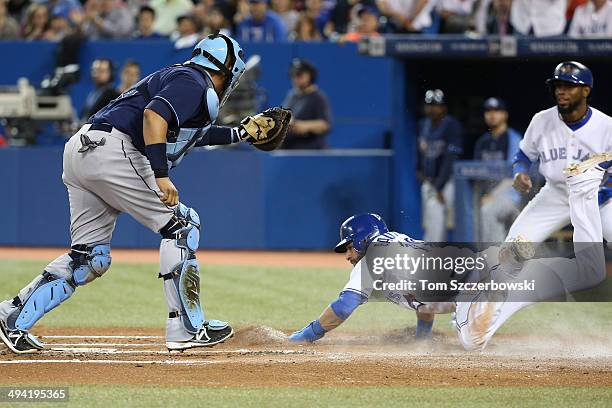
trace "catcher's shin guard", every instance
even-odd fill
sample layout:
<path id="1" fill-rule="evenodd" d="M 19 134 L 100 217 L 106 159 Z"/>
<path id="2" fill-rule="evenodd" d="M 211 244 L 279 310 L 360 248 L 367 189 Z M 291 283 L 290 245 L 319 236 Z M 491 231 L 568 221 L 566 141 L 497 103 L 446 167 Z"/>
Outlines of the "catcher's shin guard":
<path id="1" fill-rule="evenodd" d="M 200 303 L 200 286 L 199 267 L 195 255 L 199 242 L 200 221 L 197 212 L 180 203 L 176 209 L 172 219 L 160 232 L 163 238 L 160 245 L 160 278 L 164 278 L 164 289 L 169 312 L 166 332 L 168 340 L 177 341 L 185 341 L 193 338 L 204 325 L 204 315 Z"/>
<path id="2" fill-rule="evenodd" d="M 71 253 L 62 255 L 48 265 L 42 274 L 38 276 L 13 299 L 11 310 L 7 313 L 6 324 L 8 330 L 26 331 L 32 328 L 38 320 L 72 296 L 77 286 L 83 286 L 100 277 L 111 267 L 110 244 L 99 244 L 94 246 L 78 245 L 73 247 Z"/>

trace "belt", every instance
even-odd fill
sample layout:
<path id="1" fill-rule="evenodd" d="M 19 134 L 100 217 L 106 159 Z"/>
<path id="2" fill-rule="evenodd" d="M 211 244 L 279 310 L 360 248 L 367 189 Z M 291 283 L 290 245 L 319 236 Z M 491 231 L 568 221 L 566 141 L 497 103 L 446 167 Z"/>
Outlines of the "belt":
<path id="1" fill-rule="evenodd" d="M 90 130 L 94 130 L 106 132 L 106 133 L 110 133 L 112 131 L 113 127 L 113 126 L 107 123 L 94 123 L 93 125 L 92 123 L 89 129 Z"/>

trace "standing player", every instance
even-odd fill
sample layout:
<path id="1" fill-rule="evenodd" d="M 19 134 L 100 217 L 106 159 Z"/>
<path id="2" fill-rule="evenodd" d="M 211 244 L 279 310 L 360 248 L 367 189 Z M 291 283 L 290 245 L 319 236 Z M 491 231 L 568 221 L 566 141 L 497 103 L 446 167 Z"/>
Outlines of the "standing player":
<path id="1" fill-rule="evenodd" d="M 540 112 L 534 116 L 520 144 L 520 149 L 514 161 L 514 188 L 523 193 L 527 193 L 533 186 L 527 171 L 532 162 L 539 160 L 539 171 L 546 179 L 546 184 L 522 211 L 511 227 L 506 239 L 509 240 L 520 235 L 530 242 L 542 242 L 554 232 L 568 224 L 570 220 L 570 210 L 563 169 L 584 160 L 594 154 L 612 151 L 612 118 L 588 105 L 588 100 L 593 88 L 593 75 L 587 67 L 576 61 L 561 62 L 555 69 L 552 78 L 546 80 L 556 102 L 556 106 Z M 600 212 L 602 220 L 603 236 L 608 242 L 612 242 L 612 200 L 608 200 L 610 193 L 610 186 L 604 186 L 600 192 Z"/>
<path id="2" fill-rule="evenodd" d="M 446 240 L 446 229 L 449 224 L 453 224 L 452 208 L 454 200 L 454 184 L 451 180 L 453 165 L 463 152 L 462 127 L 458 120 L 448 114 L 444 93 L 439 89 L 426 91 L 424 102 L 424 108 L 426 116 L 419 125 L 419 177 L 422 181 L 421 193 L 422 199 L 422 214 L 424 233 L 424 240 L 430 242 L 442 242 Z"/>
<path id="3" fill-rule="evenodd" d="M 595 155 L 583 162 L 568 167 L 565 171 L 569 217 L 574 228 L 573 238 L 575 258 L 545 258 L 526 261 L 516 279 L 540 279 L 546 286 L 540 285 L 537 300 L 549 300 L 569 292 L 578 291 L 594 287 L 606 278 L 606 270 L 603 241 L 601 209 L 598 202 L 598 191 L 608 169 L 612 167 L 612 152 Z M 458 302 L 456 308 L 455 323 L 461 344 L 467 349 L 483 349 L 498 329 L 517 311 L 533 303 L 513 300 L 511 293 L 504 301 L 477 301 L 486 293 L 480 292 L 474 296 L 472 302 Z M 544 275 L 554 279 L 541 280 Z"/>
<path id="4" fill-rule="evenodd" d="M 245 69 L 242 50 L 236 41 L 224 35 L 214 34 L 197 44 L 189 61 L 162 69 L 149 75 L 98 112 L 66 143 L 63 160 L 63 180 L 68 189 L 71 215 L 71 251 L 57 258 L 13 299 L 0 303 L 0 339 L 15 353 L 25 353 L 43 349 L 43 344 L 28 331 L 47 313 L 72 296 L 77 288 L 103 276 L 111 266 L 110 243 L 117 216 L 122 212 L 128 213 L 144 226 L 161 235 L 159 277 L 163 279 L 165 295 L 169 312 L 166 328 L 166 341 L 169 350 L 180 350 L 217 344 L 232 336 L 234 330 L 225 322 L 205 319 L 200 303 L 199 267 L 195 255 L 199 243 L 200 219 L 196 211 L 179 202 L 179 193 L 167 174 L 170 167 L 175 167 L 194 146 L 227 144 L 247 140 L 263 150 L 271 150 L 281 144 L 291 115 L 275 115 L 277 108 L 246 119 L 236 128 L 214 126 L 218 111 L 235 88 Z"/>
<path id="5" fill-rule="evenodd" d="M 353 266 L 349 281 L 339 295 L 323 312 L 319 318 L 313 321 L 301 330 L 292 334 L 288 339 L 293 342 L 313 342 L 321 338 L 329 331 L 336 328 L 346 320 L 359 305 L 366 303 L 371 293 L 361 282 L 362 260 L 369 245 L 374 242 L 393 242 L 397 243 L 406 242 L 419 242 L 403 234 L 389 231 L 385 223 L 379 215 L 370 213 L 351 216 L 341 225 L 340 232 L 341 241 L 335 246 L 335 253 L 345 253 L 346 258 Z M 388 300 L 401 306 L 417 311 L 417 320 L 416 338 L 424 338 L 429 336 L 432 330 L 434 317 L 433 313 L 425 313 L 418 310 L 422 303 L 415 300 L 410 300 L 398 293 L 386 292 L 385 294 Z"/>

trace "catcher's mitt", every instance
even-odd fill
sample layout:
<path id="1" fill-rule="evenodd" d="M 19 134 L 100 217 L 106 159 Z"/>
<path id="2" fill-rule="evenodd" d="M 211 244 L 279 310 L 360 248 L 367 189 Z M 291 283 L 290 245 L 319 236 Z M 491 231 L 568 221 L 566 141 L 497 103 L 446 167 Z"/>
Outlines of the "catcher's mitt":
<path id="1" fill-rule="evenodd" d="M 255 147 L 264 151 L 269 151 L 277 149 L 283 142 L 288 131 L 291 118 L 291 111 L 288 109 L 277 107 L 266 109 L 266 110 L 254 116 L 249 116 L 242 120 L 239 129 L 240 137 L 250 143 Z"/>

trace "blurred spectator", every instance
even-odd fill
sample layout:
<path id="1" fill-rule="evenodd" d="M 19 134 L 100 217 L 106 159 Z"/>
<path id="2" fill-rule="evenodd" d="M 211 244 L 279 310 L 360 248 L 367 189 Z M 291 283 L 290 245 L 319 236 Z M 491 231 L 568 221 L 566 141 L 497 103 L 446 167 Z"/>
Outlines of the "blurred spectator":
<path id="1" fill-rule="evenodd" d="M 439 0 L 437 6 L 437 10 L 440 16 L 441 22 L 440 33 L 462 33 L 475 28 L 475 14 L 477 11 L 478 2 L 474 0 Z"/>
<path id="2" fill-rule="evenodd" d="M 235 28 L 237 28 L 244 20 L 250 16 L 250 11 L 249 0 L 236 0 L 236 12 L 233 14 L 232 19 Z"/>
<path id="3" fill-rule="evenodd" d="M 432 25 L 431 13 L 435 0 L 379 0 L 377 4 L 381 14 L 389 19 L 391 31 L 403 33 L 416 33 Z"/>
<path id="4" fill-rule="evenodd" d="M 511 23 L 517 33 L 525 35 L 534 35 L 538 37 L 561 35 L 565 29 L 566 23 L 565 16 L 567 5 L 567 0 L 513 0 L 511 10 Z"/>
<path id="5" fill-rule="evenodd" d="M 208 35 L 218 31 L 222 34 L 226 35 L 231 36 L 232 32 L 230 23 L 226 18 L 221 9 L 215 6 L 210 11 L 206 20 L 206 25 L 203 34 Z"/>
<path id="6" fill-rule="evenodd" d="M 129 10 L 125 5 L 122 0 L 87 0 L 85 7 L 85 14 L 82 29 L 84 35 L 90 39 L 98 39 L 125 38 L 131 35 L 134 27 L 134 18 Z"/>
<path id="7" fill-rule="evenodd" d="M 73 30 L 69 18 L 68 14 L 69 10 L 57 10 L 57 9 L 52 12 L 48 30 L 44 33 L 44 38 L 49 41 L 58 42 L 62 41 L 64 38 L 72 34 Z"/>
<path id="8" fill-rule="evenodd" d="M 379 27 L 379 18 L 378 11 L 373 7 L 365 6 L 360 8 L 357 14 L 359 21 L 355 31 L 352 31 L 342 37 L 342 41 L 359 42 L 363 37 L 376 36 L 380 35 L 378 31 Z"/>
<path id="9" fill-rule="evenodd" d="M 170 38 L 174 43 L 175 48 L 178 49 L 190 48 L 194 46 L 200 38 L 200 27 L 194 16 L 190 14 L 177 17 L 177 30 L 172 34 Z"/>
<path id="10" fill-rule="evenodd" d="M 37 3 L 37 1 L 25 0 L 7 0 L 7 6 L 8 14 L 15 17 L 19 22 L 24 22 L 18 19 L 25 17 L 25 10 L 33 3 Z"/>
<path id="11" fill-rule="evenodd" d="M 312 41 L 322 41 L 322 35 L 317 28 L 313 19 L 305 14 L 301 14 L 299 18 L 296 25 L 295 30 L 291 35 L 291 39 L 295 41 L 303 41 L 307 42 Z"/>
<path id="12" fill-rule="evenodd" d="M 16 20 L 8 14 L 7 4 L 5 0 L 0 0 L 0 39 L 14 39 L 19 38 L 19 26 Z"/>
<path id="13" fill-rule="evenodd" d="M 154 27 L 155 31 L 156 31 L 163 35 L 168 36 L 176 30 L 176 22 L 178 17 L 190 13 L 195 5 L 189 0 L 151 0 L 149 5 L 155 10 L 156 19 Z"/>
<path id="14" fill-rule="evenodd" d="M 81 119 L 85 121 L 91 116 L 96 113 L 119 95 L 117 91 L 114 87 L 114 67 L 111 60 L 104 58 L 100 58 L 93 61 L 91 69 L 91 76 L 94 83 L 95 87 L 88 95 L 82 110 Z"/>
<path id="15" fill-rule="evenodd" d="M 281 106 L 292 109 L 293 116 L 291 128 L 283 145 L 282 149 L 323 149 L 327 147 L 325 139 L 330 129 L 331 121 L 331 110 L 326 95 L 316 86 L 317 72 L 315 67 L 306 60 L 293 59 L 290 71 L 293 87 L 288 93 Z"/>
<path id="16" fill-rule="evenodd" d="M 493 0 L 491 4 L 491 8 L 487 17 L 486 30 L 486 34 L 501 35 L 510 35 L 514 33 L 514 28 L 510 21 L 510 15 L 512 0 Z"/>
<path id="17" fill-rule="evenodd" d="M 285 27 L 288 32 L 292 32 L 295 28 L 296 25 L 299 18 L 299 13 L 293 8 L 293 4 L 292 0 L 271 0 L 271 9 L 283 20 Z"/>
<path id="18" fill-rule="evenodd" d="M 587 4 L 590 0 L 568 0 L 568 6 L 566 10 L 566 21 L 571 21 L 573 17 L 575 10 L 580 6 Z"/>
<path id="19" fill-rule="evenodd" d="M 36 40 L 43 39 L 46 31 L 49 25 L 49 15 L 47 7 L 41 4 L 34 3 L 30 5 L 26 11 L 25 19 L 22 30 L 22 38 L 29 40 Z"/>
<path id="20" fill-rule="evenodd" d="M 140 65 L 136 61 L 129 59 L 124 64 L 121 71 L 120 78 L 120 84 L 117 90 L 119 94 L 123 93 L 129 89 L 139 81 L 141 76 L 141 72 Z"/>
<path id="21" fill-rule="evenodd" d="M 243 20 L 237 28 L 237 41 L 266 42 L 274 42 L 285 41 L 288 39 L 287 32 L 282 19 L 275 13 L 268 10 L 268 6 L 266 0 L 249 0 L 250 16 Z"/>
<path id="22" fill-rule="evenodd" d="M 138 13 L 137 22 L 137 26 L 138 30 L 133 34 L 133 38 L 138 39 L 156 39 L 165 38 L 164 36 L 154 30 L 154 26 L 156 15 L 154 9 L 147 5 L 143 5 L 140 9 Z"/>
<path id="23" fill-rule="evenodd" d="M 453 207 L 454 203 L 454 184 L 451 178 L 454 163 L 461 155 L 463 151 L 463 128 L 459 121 L 447 113 L 446 99 L 442 90 L 436 89 L 426 91 L 424 102 L 424 109 L 426 117 L 419 123 L 419 153 L 417 157 L 419 161 L 418 176 L 422 180 L 421 193 L 423 214 L 422 219 L 425 233 L 423 239 L 428 242 L 445 242 L 447 237 L 447 227 L 454 227 Z"/>
<path id="24" fill-rule="evenodd" d="M 518 152 L 521 135 L 513 129 L 508 127 L 508 113 L 504 101 L 498 98 L 488 98 L 484 104 L 484 120 L 489 130 L 479 138 L 475 145 L 474 160 L 512 163 L 514 156 Z M 499 243 L 504 241 L 507 233 L 506 226 L 519 214 L 520 195 L 512 187 L 512 179 L 508 178 L 497 182 L 493 182 L 484 186 L 484 195 L 481 201 L 480 241 Z"/>
<path id="25" fill-rule="evenodd" d="M 592 37 L 612 37 L 612 1 L 608 0 L 591 0 L 586 4 L 577 8 L 575 11 L 568 34 L 573 37 L 591 36 Z"/>
<path id="26" fill-rule="evenodd" d="M 315 25 L 320 33 L 325 36 L 331 33 L 331 27 L 327 25 L 331 15 L 331 9 L 324 8 L 323 0 L 306 0 L 305 5 L 306 7 L 303 13 L 309 17 L 314 21 Z"/>
<path id="27" fill-rule="evenodd" d="M 355 14 L 353 9 L 358 0 L 336 0 L 334 7 L 330 10 L 330 14 L 326 29 L 329 30 L 329 37 L 338 37 L 332 33 L 343 34 L 349 32 L 349 25 Z M 374 0 L 369 0 L 366 2 L 362 2 L 361 5 L 368 5 L 374 7 Z"/>

